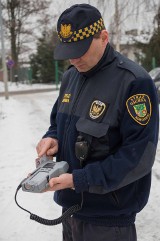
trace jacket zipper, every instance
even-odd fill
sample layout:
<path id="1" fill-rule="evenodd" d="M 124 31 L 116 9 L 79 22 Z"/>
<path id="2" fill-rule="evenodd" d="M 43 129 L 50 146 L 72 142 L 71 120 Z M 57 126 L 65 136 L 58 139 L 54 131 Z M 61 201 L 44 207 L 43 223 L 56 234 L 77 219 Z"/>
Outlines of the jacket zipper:
<path id="1" fill-rule="evenodd" d="M 63 159 L 64 157 L 64 151 L 66 147 L 67 142 L 68 130 L 69 130 L 72 119 L 72 117 L 75 112 L 78 102 L 80 95 L 86 83 L 86 78 L 82 77 L 85 78 L 81 81 L 83 81 L 78 91 L 77 96 L 75 99 L 73 106 L 71 111 L 70 118 L 68 121 L 68 123 L 66 127 L 65 126 L 64 134 L 65 132 L 62 144 L 60 159 L 60 161 L 65 160 Z"/>

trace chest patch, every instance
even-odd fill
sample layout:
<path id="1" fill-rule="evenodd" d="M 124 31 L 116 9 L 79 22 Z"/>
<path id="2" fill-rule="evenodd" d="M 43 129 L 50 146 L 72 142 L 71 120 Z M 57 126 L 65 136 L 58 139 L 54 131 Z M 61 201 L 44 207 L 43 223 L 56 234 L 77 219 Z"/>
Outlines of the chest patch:
<path id="1" fill-rule="evenodd" d="M 141 125 L 145 125 L 149 122 L 151 115 L 152 108 L 151 105 L 150 97 L 148 95 L 144 94 L 138 94 L 131 96 L 126 102 L 126 104 L 128 111 L 130 115 L 137 123 Z"/>
<path id="2" fill-rule="evenodd" d="M 98 100 L 96 100 L 92 102 L 89 113 L 90 118 L 95 119 L 99 118 L 105 111 L 106 109 L 106 104 Z"/>
<path id="3" fill-rule="evenodd" d="M 63 103 L 69 103 L 70 102 L 71 94 L 64 94 L 64 96 L 62 102 Z"/>

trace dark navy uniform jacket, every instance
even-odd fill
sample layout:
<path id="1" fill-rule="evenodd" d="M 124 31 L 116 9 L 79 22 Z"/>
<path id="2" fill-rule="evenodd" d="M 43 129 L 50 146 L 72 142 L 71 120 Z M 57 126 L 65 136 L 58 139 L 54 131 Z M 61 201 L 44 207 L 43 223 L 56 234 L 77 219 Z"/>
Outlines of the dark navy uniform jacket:
<path id="1" fill-rule="evenodd" d="M 151 170 L 154 162 L 158 137 L 158 128 L 159 124 L 158 115 L 158 104 L 156 90 L 152 80 L 144 69 L 125 57 L 118 53 L 108 44 L 104 54 L 99 63 L 92 69 L 85 73 L 79 73 L 73 66 L 67 70 L 64 74 L 60 91 L 59 97 L 55 104 L 51 113 L 51 125 L 44 137 L 48 137 L 57 138 L 59 143 L 59 150 L 57 156 L 57 161 L 67 161 L 69 165 L 69 172 L 73 174 L 75 190 L 69 189 L 62 190 L 55 192 L 54 200 L 60 205 L 67 208 L 75 204 L 81 204 L 81 192 L 83 192 L 83 206 L 81 210 L 75 214 L 76 217 L 85 221 L 101 225 L 114 226 L 124 226 L 134 223 L 136 214 L 146 205 L 149 196 L 151 181 Z M 89 143 L 90 149 L 87 159 L 82 168 L 75 154 L 75 144 L 79 135 L 83 136 L 85 140 Z"/>

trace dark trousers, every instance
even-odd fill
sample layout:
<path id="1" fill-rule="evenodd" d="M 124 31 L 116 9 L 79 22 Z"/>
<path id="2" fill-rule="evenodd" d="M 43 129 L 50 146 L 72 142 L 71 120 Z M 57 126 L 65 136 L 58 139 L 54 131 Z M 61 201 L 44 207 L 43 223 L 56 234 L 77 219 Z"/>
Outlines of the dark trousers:
<path id="1" fill-rule="evenodd" d="M 135 225 L 133 225 L 125 227 L 111 227 L 99 226 L 88 223 L 86 223 L 78 219 L 71 217 L 69 218 L 63 222 L 63 241 L 137 241 L 137 238 Z"/>

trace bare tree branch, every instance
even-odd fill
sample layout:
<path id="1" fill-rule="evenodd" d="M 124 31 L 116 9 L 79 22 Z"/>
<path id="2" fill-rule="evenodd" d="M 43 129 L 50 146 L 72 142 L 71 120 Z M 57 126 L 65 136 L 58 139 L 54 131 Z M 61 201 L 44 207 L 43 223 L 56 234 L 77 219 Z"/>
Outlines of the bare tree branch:
<path id="1" fill-rule="evenodd" d="M 22 42 L 23 36 L 34 36 L 33 35 L 33 29 L 32 18 L 34 15 L 37 21 L 37 23 L 39 18 L 41 19 L 45 19 L 44 21 L 46 25 L 47 23 L 47 17 L 45 16 L 45 12 L 49 7 L 51 0 L 30 0 L 32 1 L 26 0 L 4 0 L 2 1 L 3 11 L 3 16 L 5 25 L 8 31 L 7 30 L 10 39 L 11 45 L 11 56 L 15 63 L 15 68 L 17 68 L 18 64 L 18 58 L 21 51 L 22 53 L 23 45 L 23 40 Z M 38 23 L 42 26 L 42 20 Z M 25 39 L 30 38 L 28 37 Z"/>

